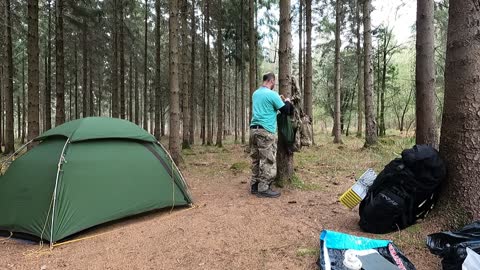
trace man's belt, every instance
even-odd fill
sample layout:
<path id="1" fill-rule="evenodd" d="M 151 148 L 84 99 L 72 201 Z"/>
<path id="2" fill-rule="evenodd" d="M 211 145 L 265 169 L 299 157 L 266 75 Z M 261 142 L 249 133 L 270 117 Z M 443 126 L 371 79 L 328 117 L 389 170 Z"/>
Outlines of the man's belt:
<path id="1" fill-rule="evenodd" d="M 264 129 L 264 127 L 260 125 L 254 125 L 250 126 L 250 129 Z"/>

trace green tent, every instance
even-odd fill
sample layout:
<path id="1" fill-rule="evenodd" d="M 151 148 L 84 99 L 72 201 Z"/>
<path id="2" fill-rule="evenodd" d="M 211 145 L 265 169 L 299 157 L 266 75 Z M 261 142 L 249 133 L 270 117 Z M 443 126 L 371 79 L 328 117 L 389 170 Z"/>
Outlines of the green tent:
<path id="1" fill-rule="evenodd" d="M 52 244 L 73 234 L 99 224 L 156 209 L 191 204 L 192 200 L 185 181 L 169 155 L 153 136 L 133 123 L 119 119 L 92 117 L 69 122 L 48 131 L 35 139 L 40 144 L 13 161 L 4 175 L 0 176 L 0 230 L 28 234 L 48 241 Z"/>

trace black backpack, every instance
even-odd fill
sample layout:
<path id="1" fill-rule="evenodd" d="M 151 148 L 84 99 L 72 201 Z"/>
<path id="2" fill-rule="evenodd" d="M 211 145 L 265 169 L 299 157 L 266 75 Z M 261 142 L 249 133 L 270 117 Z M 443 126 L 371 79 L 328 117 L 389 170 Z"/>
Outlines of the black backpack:
<path id="1" fill-rule="evenodd" d="M 360 220 L 359 224 L 363 231 L 373 233 L 386 233 L 405 228 L 415 223 L 417 219 L 421 219 L 425 217 L 433 207 L 437 199 L 439 188 L 446 175 L 446 166 L 435 149 L 427 145 L 415 145 L 413 148 L 402 151 L 402 157 L 391 161 L 377 177 L 367 193 L 366 197 L 362 201 L 359 208 Z"/>

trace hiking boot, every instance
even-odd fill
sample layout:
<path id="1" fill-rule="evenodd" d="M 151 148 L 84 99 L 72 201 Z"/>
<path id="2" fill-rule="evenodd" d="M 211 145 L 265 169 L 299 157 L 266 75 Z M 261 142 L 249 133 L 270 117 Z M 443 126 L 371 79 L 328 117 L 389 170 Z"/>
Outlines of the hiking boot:
<path id="1" fill-rule="evenodd" d="M 257 194 L 258 192 L 258 183 L 254 183 L 256 184 L 251 185 L 251 194 Z"/>
<path id="2" fill-rule="evenodd" d="M 258 197 L 275 198 L 279 197 L 281 194 L 280 192 L 272 190 L 273 189 L 268 189 L 268 190 L 261 192 L 257 192 L 256 195 Z"/>

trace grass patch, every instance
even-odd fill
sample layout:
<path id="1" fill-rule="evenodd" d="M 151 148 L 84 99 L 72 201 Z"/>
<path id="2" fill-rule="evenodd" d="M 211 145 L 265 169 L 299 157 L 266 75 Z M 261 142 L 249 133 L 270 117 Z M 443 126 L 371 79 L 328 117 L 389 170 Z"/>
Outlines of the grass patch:
<path id="1" fill-rule="evenodd" d="M 247 170 L 250 166 L 251 165 L 247 162 L 245 161 L 242 161 L 234 163 L 230 166 L 230 170 L 231 170 L 236 174 L 241 173 Z"/>
<path id="2" fill-rule="evenodd" d="M 319 249 L 317 248 L 310 248 L 306 247 L 308 248 L 301 248 L 297 249 L 296 254 L 297 256 L 302 257 L 308 256 L 317 257 L 319 256 Z"/>
<path id="3" fill-rule="evenodd" d="M 319 184 L 313 183 L 306 183 L 301 179 L 299 178 L 297 174 L 294 174 L 289 185 L 294 188 L 306 191 L 310 191 L 319 190 L 321 189 L 321 186 Z"/>

